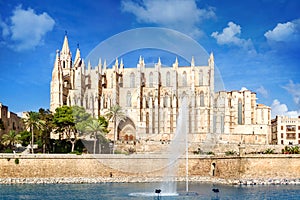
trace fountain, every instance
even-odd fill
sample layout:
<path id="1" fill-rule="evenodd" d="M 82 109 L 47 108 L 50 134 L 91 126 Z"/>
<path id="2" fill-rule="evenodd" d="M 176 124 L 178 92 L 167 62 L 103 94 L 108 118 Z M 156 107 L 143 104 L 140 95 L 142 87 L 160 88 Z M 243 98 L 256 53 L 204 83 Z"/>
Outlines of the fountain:
<path id="1" fill-rule="evenodd" d="M 182 98 L 181 108 L 180 108 L 177 122 L 176 131 L 173 139 L 167 151 L 161 155 L 168 157 L 167 162 L 165 170 L 165 174 L 163 178 L 163 182 L 161 183 L 159 188 L 154 190 L 154 192 L 150 192 L 132 193 L 128 194 L 131 196 L 177 196 L 194 196 L 198 194 L 194 192 L 189 192 L 188 185 L 188 131 L 187 127 L 188 123 L 188 115 L 189 109 L 188 107 L 189 103 L 187 97 Z M 178 161 L 181 156 L 184 155 L 184 151 L 186 153 L 185 155 L 186 163 L 185 161 L 186 169 L 186 191 L 182 193 L 178 193 L 177 188 L 176 176 L 178 169 Z"/>

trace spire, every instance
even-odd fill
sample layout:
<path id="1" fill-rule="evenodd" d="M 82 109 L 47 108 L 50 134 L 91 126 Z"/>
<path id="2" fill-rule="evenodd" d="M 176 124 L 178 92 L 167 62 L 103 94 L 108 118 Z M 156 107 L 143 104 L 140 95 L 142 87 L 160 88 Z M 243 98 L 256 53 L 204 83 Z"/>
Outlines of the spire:
<path id="1" fill-rule="evenodd" d="M 192 56 L 191 65 L 192 66 L 194 67 L 195 65 L 194 56 Z"/>
<path id="2" fill-rule="evenodd" d="M 98 66 L 102 66 L 102 61 L 101 56 L 98 61 Z"/>
<path id="3" fill-rule="evenodd" d="M 173 62 L 173 67 L 174 69 L 178 69 L 178 65 L 179 65 L 177 56 L 174 63 Z"/>
<path id="4" fill-rule="evenodd" d="M 67 33 L 67 31 L 65 34 L 63 46 L 61 52 L 63 54 L 69 54 L 70 55 L 71 54 L 68 42 Z"/>
<path id="5" fill-rule="evenodd" d="M 122 73 L 124 69 L 123 59 L 121 57 L 120 64 L 120 72 Z"/>
<path id="6" fill-rule="evenodd" d="M 77 44 L 77 48 L 75 58 L 75 63 L 81 58 L 79 46 L 79 44 Z"/>
<path id="7" fill-rule="evenodd" d="M 214 60 L 214 57 L 213 52 L 211 52 L 210 57 L 211 60 Z"/>
<path id="8" fill-rule="evenodd" d="M 54 66 L 55 69 L 60 69 L 59 60 L 60 62 L 59 50 L 56 50 L 56 56 Z"/>
<path id="9" fill-rule="evenodd" d="M 143 72 L 145 66 L 144 59 L 141 55 L 139 58 L 139 63 L 137 65 L 138 68 Z"/>
<path id="10" fill-rule="evenodd" d="M 159 56 L 158 61 L 158 65 L 161 65 L 161 60 Z"/>
<path id="11" fill-rule="evenodd" d="M 102 74 L 102 60 L 103 59 L 99 58 L 98 65 L 98 73 L 101 74 Z"/>
<path id="12" fill-rule="evenodd" d="M 214 57 L 212 52 L 211 52 L 208 62 L 210 67 L 214 67 Z"/>
<path id="13" fill-rule="evenodd" d="M 106 72 L 107 65 L 106 60 L 104 60 L 103 67 L 103 74 L 107 73 Z"/>
<path id="14" fill-rule="evenodd" d="M 113 68 L 114 72 L 118 72 L 118 68 L 119 64 L 118 58 L 116 58 L 115 63 L 113 66 Z"/>

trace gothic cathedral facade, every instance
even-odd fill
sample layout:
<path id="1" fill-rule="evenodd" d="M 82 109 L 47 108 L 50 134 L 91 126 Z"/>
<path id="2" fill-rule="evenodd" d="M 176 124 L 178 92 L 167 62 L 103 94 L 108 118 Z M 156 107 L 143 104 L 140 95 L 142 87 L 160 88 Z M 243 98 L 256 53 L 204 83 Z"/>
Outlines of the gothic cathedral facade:
<path id="1" fill-rule="evenodd" d="M 92 116 L 97 117 L 104 114 L 113 106 L 117 104 L 121 107 L 126 115 L 125 121 L 118 122 L 117 129 L 117 140 L 143 140 L 168 141 L 172 139 L 175 133 L 178 114 L 183 98 L 187 97 L 189 103 L 188 129 L 189 137 L 195 144 L 211 140 L 224 143 L 239 143 L 268 144 L 270 139 L 270 108 L 264 105 L 256 103 L 256 94 L 248 90 L 242 91 L 214 91 L 215 72 L 214 55 L 210 54 L 207 66 L 196 66 L 193 57 L 189 66 L 179 66 L 177 58 L 172 66 L 167 67 L 163 66 L 160 59 L 153 67 L 145 66 L 144 58 L 140 57 L 136 67 L 124 66 L 123 61 L 117 59 L 112 67 L 107 68 L 106 61 L 102 62 L 100 58 L 98 65 L 93 67 L 88 62 L 87 66 L 81 57 L 79 48 L 77 48 L 75 57 L 73 60 L 66 34 L 61 51 L 57 50 L 56 57 L 52 74 L 50 109 L 54 113 L 56 108 L 65 105 L 71 106 L 76 105 L 84 107 Z"/>

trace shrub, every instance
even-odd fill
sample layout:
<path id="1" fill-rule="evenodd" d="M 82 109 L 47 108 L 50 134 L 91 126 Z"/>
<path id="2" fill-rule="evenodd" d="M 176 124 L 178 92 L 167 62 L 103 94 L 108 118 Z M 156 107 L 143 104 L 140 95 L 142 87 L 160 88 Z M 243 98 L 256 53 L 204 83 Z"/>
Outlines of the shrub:
<path id="1" fill-rule="evenodd" d="M 232 150 L 228 150 L 230 151 L 226 151 L 225 154 L 226 156 L 235 155 L 237 154 L 236 151 Z"/>
<path id="2" fill-rule="evenodd" d="M 123 154 L 123 152 L 119 150 L 116 150 L 115 149 L 114 154 Z"/>
<path id="3" fill-rule="evenodd" d="M 274 149 L 271 149 L 269 148 L 265 150 L 264 153 L 265 154 L 274 154 Z"/>
<path id="4" fill-rule="evenodd" d="M 83 153 L 77 150 L 75 150 L 72 152 L 69 153 L 72 154 L 81 155 Z"/>
<path id="5" fill-rule="evenodd" d="M 197 150 L 193 151 L 194 154 L 203 154 L 204 153 L 199 147 Z"/>
<path id="6" fill-rule="evenodd" d="M 4 153 L 13 153 L 13 150 L 11 149 L 5 149 Z"/>
<path id="7" fill-rule="evenodd" d="M 15 160 L 15 164 L 19 164 L 19 158 L 16 158 Z"/>
<path id="8" fill-rule="evenodd" d="M 205 154 L 209 155 L 215 155 L 215 153 L 211 151 L 210 151 Z"/>
<path id="9" fill-rule="evenodd" d="M 285 154 L 299 154 L 300 152 L 299 146 L 294 146 L 288 147 L 290 146 L 285 146 L 283 150 L 282 148 L 282 153 Z"/>

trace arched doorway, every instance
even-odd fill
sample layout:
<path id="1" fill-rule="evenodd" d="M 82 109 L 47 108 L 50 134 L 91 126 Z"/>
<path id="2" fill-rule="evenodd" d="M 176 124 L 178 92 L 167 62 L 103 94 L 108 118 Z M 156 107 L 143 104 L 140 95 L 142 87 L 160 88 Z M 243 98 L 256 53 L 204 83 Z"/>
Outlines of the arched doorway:
<path id="1" fill-rule="evenodd" d="M 118 128 L 118 136 L 119 140 L 128 141 L 134 141 L 136 138 L 136 130 L 135 126 L 133 122 L 130 118 L 127 117 L 125 120 L 120 122 Z"/>

